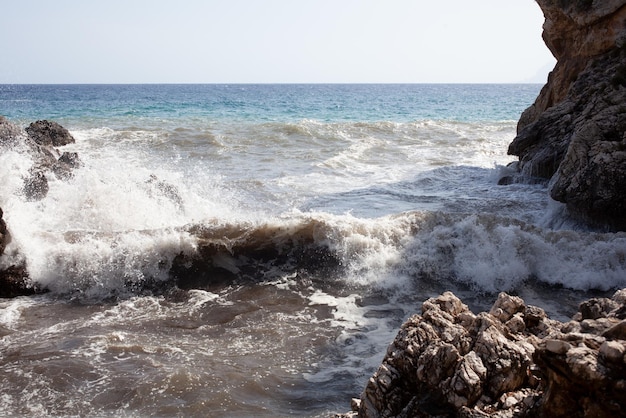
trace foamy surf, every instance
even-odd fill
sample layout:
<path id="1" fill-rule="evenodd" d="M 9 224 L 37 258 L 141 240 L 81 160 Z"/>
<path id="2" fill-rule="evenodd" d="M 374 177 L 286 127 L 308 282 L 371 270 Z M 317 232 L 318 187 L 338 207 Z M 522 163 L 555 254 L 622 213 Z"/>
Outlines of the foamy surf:
<path id="1" fill-rule="evenodd" d="M 607 290 L 626 285 L 626 235 L 563 230 L 554 231 L 520 221 L 487 214 L 411 212 L 370 219 L 319 212 L 289 214 L 266 221 L 235 222 L 222 220 L 173 228 L 102 232 L 95 230 L 40 231 L 31 235 L 25 249 L 9 251 L 25 257 L 32 280 L 39 286 L 57 293 L 114 294 L 160 283 L 187 288 L 208 288 L 215 284 L 268 281 L 280 276 L 297 273 L 301 276 L 321 275 L 347 286 L 386 288 L 397 286 L 402 292 L 407 283 L 424 280 L 468 285 L 477 292 L 494 293 L 502 291 L 514 292 L 531 282 L 535 282 L 578 290 Z M 25 238 L 17 234 L 11 246 L 21 246 Z"/>
<path id="2" fill-rule="evenodd" d="M 489 309 L 498 291 L 517 293 L 559 319 L 568 318 L 580 300 L 626 285 L 626 236 L 590 232 L 570 223 L 560 208 L 547 200 L 545 184 L 496 185 L 512 158 L 505 154 L 520 112 L 533 100 L 540 86 L 167 86 L 29 86 L 25 93 L 30 101 L 8 100 L 15 107 L 16 119 L 28 123 L 49 114 L 64 114 L 60 121 L 77 139 L 64 150 L 78 153 L 81 163 L 66 179 L 47 174 L 49 190 L 39 201 L 27 198 L 22 190 L 33 161 L 26 149 L 14 148 L 0 154 L 0 202 L 12 239 L 0 261 L 5 265 L 25 263 L 32 280 L 48 294 L 0 301 L 0 409 L 12 415 L 171 416 L 324 416 L 347 409 L 347 401 L 361 390 L 405 317 L 416 312 L 425 299 L 451 289 L 475 310 Z M 458 106 L 441 107 L 440 93 L 463 100 Z M 79 99 L 89 97 L 89 108 Z"/>

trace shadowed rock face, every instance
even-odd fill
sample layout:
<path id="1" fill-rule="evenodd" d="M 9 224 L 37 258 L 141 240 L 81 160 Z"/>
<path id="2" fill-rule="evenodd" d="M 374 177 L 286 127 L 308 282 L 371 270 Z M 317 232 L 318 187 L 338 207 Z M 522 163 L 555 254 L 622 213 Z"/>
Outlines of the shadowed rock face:
<path id="1" fill-rule="evenodd" d="M 571 213 L 586 221 L 618 230 L 626 229 L 626 161 L 626 3 L 622 0 L 593 1 L 589 0 L 537 0 L 545 16 L 543 39 L 557 59 L 557 63 L 535 103 L 523 113 L 518 124 L 518 134 L 509 147 L 508 153 L 520 157 L 519 168 L 524 175 L 551 179 L 550 194 L 552 198 L 567 204 Z"/>

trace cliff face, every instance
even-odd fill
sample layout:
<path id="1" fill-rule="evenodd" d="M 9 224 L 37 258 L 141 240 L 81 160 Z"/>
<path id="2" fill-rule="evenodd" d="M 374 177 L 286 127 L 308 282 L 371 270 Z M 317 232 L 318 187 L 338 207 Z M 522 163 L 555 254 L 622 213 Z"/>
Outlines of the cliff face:
<path id="1" fill-rule="evenodd" d="M 626 0 L 537 0 L 545 16 L 543 37 L 546 44 L 557 59 L 557 63 L 534 104 L 523 113 L 518 124 L 518 134 L 509 147 L 509 153 L 520 157 L 519 168 L 524 175 L 551 179 L 550 193 L 551 197 L 566 204 L 572 214 L 590 222 L 622 230 L 626 229 L 626 99 Z"/>

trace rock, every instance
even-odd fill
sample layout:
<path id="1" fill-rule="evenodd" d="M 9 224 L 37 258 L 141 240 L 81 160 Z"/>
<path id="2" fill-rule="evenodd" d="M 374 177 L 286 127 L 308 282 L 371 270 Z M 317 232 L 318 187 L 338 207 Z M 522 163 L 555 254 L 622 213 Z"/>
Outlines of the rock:
<path id="1" fill-rule="evenodd" d="M 622 192 L 626 185 L 626 6 L 622 0 L 557 2 L 553 0 L 537 0 L 545 16 L 543 38 L 558 62 L 536 100 L 520 117 L 517 136 L 509 146 L 509 154 L 519 156 L 518 170 L 526 176 L 551 179 L 549 192 L 552 198 L 566 204 L 571 214 L 587 222 L 618 230 L 626 230 L 626 195 Z M 500 184 L 512 183 L 512 175 Z"/>
<path id="2" fill-rule="evenodd" d="M 622 321 L 614 325 L 603 332 L 602 336 L 609 339 L 617 339 L 621 340 L 626 341 L 626 320 L 622 320 Z"/>
<path id="3" fill-rule="evenodd" d="M 8 232 L 6 224 L 3 218 L 3 212 L 1 207 L 0 210 L 0 257 L 4 252 L 4 250 L 10 241 L 10 236 Z"/>
<path id="4" fill-rule="evenodd" d="M 491 309 L 489 314 L 499 319 L 502 323 L 509 321 L 516 313 L 525 311 L 525 305 L 522 299 L 518 297 L 509 295 L 503 292 L 499 294 L 498 298 Z"/>
<path id="5" fill-rule="evenodd" d="M 414 315 L 403 324 L 376 373 L 370 378 L 358 402 L 352 401 L 352 410 L 360 417 L 423 417 L 446 416 L 475 417 L 594 416 L 621 416 L 626 408 L 626 335 L 620 331 L 626 328 L 626 321 L 617 318 L 626 303 L 626 289 L 622 289 L 609 299 L 592 299 L 581 304 L 581 310 L 572 321 L 564 324 L 549 319 L 540 308 L 525 305 L 521 298 L 501 293 L 489 313 L 474 314 L 450 291 L 423 303 L 421 315 Z M 588 318 L 590 310 L 594 319 Z"/>
<path id="6" fill-rule="evenodd" d="M 55 122 L 45 120 L 42 120 L 31 123 L 26 129 L 28 135 L 36 144 L 40 145 L 57 147 L 66 145 L 75 142 L 75 140 L 67 129 Z"/>
<path id="7" fill-rule="evenodd" d="M 46 173 L 51 172 L 59 179 L 66 180 L 72 176 L 72 170 L 79 167 L 81 163 L 77 153 L 73 152 L 65 152 L 61 154 L 55 147 L 75 142 L 69 131 L 57 123 L 45 120 L 32 123 L 24 130 L 13 124 L 4 117 L 0 117 L 0 147 L 15 147 L 22 152 L 28 152 L 34 161 L 28 175 L 24 179 L 24 196 L 30 200 L 39 200 L 45 197 L 49 189 Z"/>
<path id="8" fill-rule="evenodd" d="M 51 169 L 57 178 L 64 180 L 71 178 L 73 174 L 73 169 L 79 168 L 82 164 L 77 152 L 64 152 L 63 153 L 56 162 L 52 165 Z"/>
<path id="9" fill-rule="evenodd" d="M 20 142 L 20 137 L 24 135 L 24 132 L 16 125 L 7 120 L 4 116 L 0 116 L 0 147 L 11 147 L 16 145 Z"/>
<path id="10" fill-rule="evenodd" d="M 605 359 L 606 362 L 609 362 L 619 364 L 624 362 L 624 358 L 626 354 L 626 346 L 624 342 L 612 341 L 605 341 L 601 346 L 599 350 L 600 357 Z"/>
<path id="11" fill-rule="evenodd" d="M 0 269 L 0 298 L 12 298 L 18 296 L 30 295 L 44 292 L 45 291 L 29 283 L 28 275 L 25 266 L 17 266 L 13 265 L 5 269 Z"/>
<path id="12" fill-rule="evenodd" d="M 24 179 L 24 183 L 23 192 L 28 200 L 40 200 L 44 198 L 47 194 L 49 190 L 48 180 L 42 171 L 31 171 L 30 176 Z"/>
<path id="13" fill-rule="evenodd" d="M 78 153 L 74 152 L 63 152 L 63 154 L 59 157 L 58 162 L 59 163 L 63 164 L 71 168 L 77 168 L 81 166 L 82 164 L 78 155 Z"/>
<path id="14" fill-rule="evenodd" d="M 545 349 L 550 352 L 558 354 L 564 354 L 568 352 L 573 346 L 569 343 L 565 341 L 556 339 L 549 339 L 545 341 Z"/>
<path id="15" fill-rule="evenodd" d="M 80 160 L 76 153 L 68 152 L 61 154 L 54 147 L 73 143 L 74 139 L 68 131 L 57 123 L 48 121 L 38 121 L 32 124 L 25 130 L 10 122 L 4 117 L 0 115 L 0 152 L 12 151 L 28 154 L 32 160 L 32 165 L 23 179 L 24 183 L 22 191 L 25 198 L 29 200 L 41 200 L 47 195 L 49 188 L 47 174 L 54 173 L 59 179 L 66 179 L 71 176 L 71 170 L 80 166 Z M 11 265 L 8 261 L 0 259 L 2 263 L 0 269 L 0 297 L 12 297 L 22 295 L 28 295 L 45 291 L 29 284 L 27 265 Z M 0 208 L 0 257 L 4 254 L 7 245 L 10 241 L 10 235 Z"/>
<path id="16" fill-rule="evenodd" d="M 0 298 L 6 298 L 34 294 L 42 291 L 28 283 L 28 274 L 24 265 L 20 266 L 12 265 L 7 268 L 0 267 Z M 3 212 L 0 207 L 0 259 L 3 254 L 7 244 L 10 242 L 10 236 L 5 222 L 3 219 Z"/>
<path id="17" fill-rule="evenodd" d="M 530 364 L 533 346 L 507 337 L 509 332 L 500 317 L 485 313 L 476 316 L 452 293 L 447 292 L 439 297 L 427 300 L 422 306 L 422 315 L 415 315 L 406 322 L 390 347 L 383 363 L 369 382 L 362 395 L 359 412 L 360 416 L 395 416 L 401 413 L 410 416 L 450 415 L 464 407 L 475 408 L 481 398 L 483 403 L 496 401 L 505 393 L 514 392 L 529 380 L 527 370 Z M 492 311 L 504 319 L 511 320 L 513 312 L 522 311 L 524 307 L 520 299 L 501 294 Z"/>

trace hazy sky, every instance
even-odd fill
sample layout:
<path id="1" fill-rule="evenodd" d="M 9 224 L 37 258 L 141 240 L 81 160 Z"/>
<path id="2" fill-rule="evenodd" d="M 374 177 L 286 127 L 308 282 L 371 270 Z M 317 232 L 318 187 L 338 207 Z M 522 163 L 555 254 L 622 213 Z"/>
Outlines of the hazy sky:
<path id="1" fill-rule="evenodd" d="M 0 9 L 0 83 L 256 83 L 331 82 L 343 83 L 382 82 L 434 83 L 441 82 L 542 82 L 555 61 L 541 39 L 543 16 L 535 0 L 168 0 L 20 0 L 4 1 Z"/>

